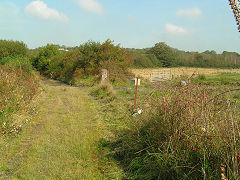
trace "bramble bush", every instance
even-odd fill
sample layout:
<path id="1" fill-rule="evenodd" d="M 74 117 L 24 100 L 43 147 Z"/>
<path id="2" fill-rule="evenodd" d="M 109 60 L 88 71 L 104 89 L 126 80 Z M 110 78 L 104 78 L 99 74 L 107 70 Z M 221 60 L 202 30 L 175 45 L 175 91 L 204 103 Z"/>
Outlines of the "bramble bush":
<path id="1" fill-rule="evenodd" d="M 185 87 L 173 87 L 154 94 L 145 101 L 144 113 L 127 121 L 125 129 L 115 132 L 116 137 L 112 144 L 116 158 L 120 161 L 130 179 L 221 179 L 221 174 L 230 179 L 239 179 L 239 173 L 240 153 L 239 140 L 240 136 L 239 132 L 239 107 L 224 94 L 217 96 L 216 90 L 210 89 L 195 84 L 191 84 Z"/>

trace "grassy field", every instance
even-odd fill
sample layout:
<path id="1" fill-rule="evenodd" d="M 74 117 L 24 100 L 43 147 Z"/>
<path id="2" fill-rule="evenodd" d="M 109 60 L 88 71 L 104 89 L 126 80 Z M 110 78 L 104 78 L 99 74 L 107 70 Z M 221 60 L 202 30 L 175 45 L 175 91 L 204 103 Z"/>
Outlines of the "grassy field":
<path id="1" fill-rule="evenodd" d="M 201 68 L 170 68 L 172 69 L 172 73 L 173 77 L 186 76 L 190 77 L 192 74 L 199 75 L 203 74 L 204 75 L 208 75 L 220 73 L 234 73 L 232 72 L 240 73 L 240 69 L 219 69 Z M 131 72 L 136 75 L 144 78 L 149 80 L 150 78 L 150 74 L 153 69 L 131 69 Z M 158 68 L 161 69 L 165 69 L 163 68 Z"/>

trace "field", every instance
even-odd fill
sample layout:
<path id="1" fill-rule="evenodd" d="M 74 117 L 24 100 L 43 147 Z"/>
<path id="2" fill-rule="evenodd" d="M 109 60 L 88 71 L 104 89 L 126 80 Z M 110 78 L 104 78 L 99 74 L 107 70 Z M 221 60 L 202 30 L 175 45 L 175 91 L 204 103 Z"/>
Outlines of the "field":
<path id="1" fill-rule="evenodd" d="M 192 74 L 199 75 L 209 75 L 213 74 L 224 73 L 228 72 L 233 73 L 233 72 L 240 73 L 240 69 L 219 69 L 201 68 L 189 68 L 185 67 L 183 68 L 171 68 L 172 70 L 173 77 L 186 76 L 190 77 Z M 150 74 L 153 69 L 131 69 L 131 72 L 136 75 L 145 79 L 150 79 Z M 167 69 L 165 68 L 158 68 L 161 69 Z"/>
<path id="2" fill-rule="evenodd" d="M 93 87 L 72 86 L 53 80 L 41 80 L 42 93 L 34 101 L 34 111 L 29 105 L 29 110 L 15 111 L 10 115 L 5 117 L 15 122 L 24 122 L 14 134 L 6 132 L 0 142 L 1 157 L 0 170 L 0 179 L 34 179 L 38 177 L 42 179 L 154 179 L 220 179 L 224 177 L 231 179 L 239 179 L 240 149 L 239 143 L 240 135 L 239 89 L 240 75 L 238 70 L 183 68 L 173 68 L 173 77 L 190 76 L 194 73 L 199 75 L 187 85 L 182 85 L 179 78 L 170 81 L 151 84 L 148 80 L 151 69 L 139 70 L 131 70 L 144 78 L 138 89 L 136 110 L 133 106 L 135 94 L 135 86 L 128 81 L 102 84 L 97 84 Z"/>

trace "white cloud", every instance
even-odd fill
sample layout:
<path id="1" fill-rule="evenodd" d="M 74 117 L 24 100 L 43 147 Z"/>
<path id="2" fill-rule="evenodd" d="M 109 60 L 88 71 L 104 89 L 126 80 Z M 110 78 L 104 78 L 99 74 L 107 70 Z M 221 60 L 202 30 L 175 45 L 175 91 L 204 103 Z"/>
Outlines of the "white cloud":
<path id="1" fill-rule="evenodd" d="M 48 19 L 60 21 L 66 23 L 68 22 L 68 18 L 62 13 L 61 13 L 54 9 L 48 7 L 47 4 L 40 0 L 37 0 L 32 2 L 28 5 L 27 5 L 24 11 L 26 15 L 33 16 L 43 19 Z"/>
<path id="2" fill-rule="evenodd" d="M 176 12 L 176 15 L 181 17 L 196 18 L 200 17 L 202 15 L 202 11 L 198 8 L 193 8 L 189 9 L 181 9 Z"/>
<path id="3" fill-rule="evenodd" d="M 172 24 L 166 24 L 165 27 L 166 32 L 170 34 L 187 34 L 188 32 L 188 30 L 182 27 L 177 26 Z"/>
<path id="4" fill-rule="evenodd" d="M 93 13 L 102 14 L 104 13 L 104 10 L 100 3 L 99 3 L 95 0 L 76 0 L 76 1 L 80 7 L 80 8 L 85 9 L 85 10 Z"/>

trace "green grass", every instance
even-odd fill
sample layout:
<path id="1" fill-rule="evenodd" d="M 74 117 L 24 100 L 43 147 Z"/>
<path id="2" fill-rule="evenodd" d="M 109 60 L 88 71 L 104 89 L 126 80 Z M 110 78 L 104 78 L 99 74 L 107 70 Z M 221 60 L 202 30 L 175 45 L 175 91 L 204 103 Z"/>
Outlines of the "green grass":
<path id="1" fill-rule="evenodd" d="M 195 83 L 196 82 L 207 85 L 228 85 L 233 84 L 234 86 L 234 84 L 238 85 L 240 81 L 240 74 L 238 73 L 219 73 L 221 74 L 209 75 L 200 75 L 195 79 Z"/>
<path id="2" fill-rule="evenodd" d="M 81 78 L 77 80 L 73 83 L 71 84 L 74 84 L 78 86 L 82 86 L 93 87 L 96 83 L 97 82 L 94 76 L 88 76 L 90 77 Z"/>
<path id="3" fill-rule="evenodd" d="M 103 125 L 99 108 L 98 103 L 90 99 L 85 91 L 78 88 L 66 86 L 61 84 L 52 85 L 44 85 L 44 92 L 41 96 L 39 102 L 39 113 L 32 121 L 32 123 L 25 126 L 22 133 L 18 137 L 11 140 L 1 141 L 1 148 L 0 179 L 50 179 L 120 179 L 122 175 L 121 169 L 118 166 L 112 159 L 102 156 L 103 150 L 97 146 L 100 139 L 108 135 L 108 133 Z M 106 149 L 103 153 L 108 153 Z"/>

